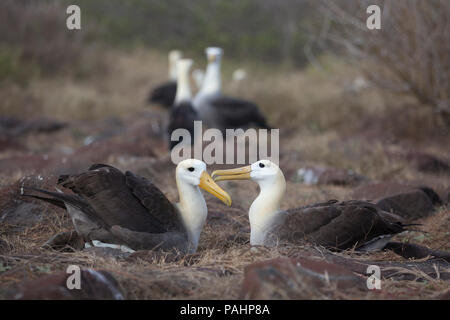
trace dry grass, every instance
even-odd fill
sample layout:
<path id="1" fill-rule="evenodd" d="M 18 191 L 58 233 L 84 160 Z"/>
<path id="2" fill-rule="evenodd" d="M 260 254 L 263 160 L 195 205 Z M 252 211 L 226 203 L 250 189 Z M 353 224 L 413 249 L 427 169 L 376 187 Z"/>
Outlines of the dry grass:
<path id="1" fill-rule="evenodd" d="M 97 120 L 101 118 L 114 116 L 118 117 L 139 111 L 145 104 L 145 100 L 150 88 L 167 77 L 165 57 L 153 52 L 141 50 L 129 55 L 110 51 L 105 48 L 98 48 L 96 52 L 84 58 L 91 63 L 105 64 L 99 69 L 89 70 L 89 76 L 81 79 L 70 77 L 43 79 L 31 83 L 24 89 L 12 84 L 2 90 L 1 95 L 8 99 L 2 107 L 2 114 L 7 114 L 19 116 L 23 115 L 25 99 L 31 100 L 32 106 L 26 108 L 28 116 L 38 115 L 42 113 L 52 116 L 57 119 L 65 120 L 69 119 L 78 120 Z"/>
<path id="2" fill-rule="evenodd" d="M 299 248 L 291 247 L 261 248 L 254 250 L 249 245 L 231 241 L 211 244 L 210 239 L 225 239 L 233 234 L 233 227 L 214 228 L 207 226 L 202 234 L 198 253 L 175 262 L 167 262 L 162 259 L 156 263 L 140 259 L 129 260 L 101 255 L 95 252 L 62 253 L 45 250 L 39 247 L 54 231 L 42 224 L 23 233 L 1 238 L 14 245 L 14 250 L 6 255 L 0 255 L 3 269 L 0 279 L 0 288 L 6 288 L 25 280 L 31 280 L 52 272 L 64 270 L 71 264 L 110 271 L 118 280 L 127 299 L 237 299 L 240 293 L 244 267 L 253 262 L 284 256 L 293 256 Z M 320 298 L 333 299 L 425 299 L 435 298 L 448 288 L 448 281 L 429 278 L 425 281 L 405 281 L 383 280 L 382 292 L 360 291 L 351 294 L 332 289 Z M 391 253 L 381 253 L 361 256 L 352 252 L 343 252 L 339 256 L 354 257 L 359 260 L 384 261 L 401 261 L 402 259 Z M 404 272 L 411 272 L 417 276 L 423 276 L 420 271 L 400 270 Z M 440 215 L 439 221 L 446 224 L 448 230 L 449 223 Z M 58 230 L 68 230 L 70 222 Z M 449 241 L 442 237 L 441 241 Z M 58 213 L 52 212 L 53 217 Z"/>
<path id="3" fill-rule="evenodd" d="M 292 176 L 298 168 L 311 164 L 351 169 L 374 180 L 423 181 L 443 189 L 450 186 L 449 176 L 420 173 L 405 160 L 388 157 L 386 150 L 416 148 L 449 160 L 450 154 L 443 146 L 449 145 L 449 135 L 441 134 L 445 129 L 421 108 L 414 108 L 414 98 L 394 99 L 371 87 L 359 92 L 349 92 L 348 86 L 358 74 L 358 70 L 326 58 L 322 63 L 325 69 L 310 68 L 304 71 L 279 72 L 262 68 L 249 70 L 250 78 L 240 89 L 229 86 L 226 91 L 257 101 L 273 126 L 282 128 L 280 140 L 281 165 L 289 181 L 283 209 L 335 198 L 343 200 L 349 198 L 352 188 L 339 186 L 305 186 L 295 182 Z M 3 289 L 21 281 L 33 279 L 52 272 L 64 270 L 70 264 L 107 270 L 116 276 L 127 299 L 236 299 L 239 295 L 245 266 L 253 262 L 293 254 L 300 248 L 284 247 L 251 249 L 248 243 L 248 225 L 247 210 L 258 192 L 256 184 L 249 182 L 227 182 L 222 185 L 233 198 L 233 209 L 225 209 L 213 198 L 207 195 L 210 217 L 201 236 L 198 253 L 174 262 L 162 260 L 155 262 L 138 259 L 115 258 L 92 251 L 66 253 L 44 250 L 40 246 L 55 233 L 74 229 L 66 213 L 49 205 L 41 204 L 44 218 L 39 224 L 15 233 L 7 225 L 0 225 L 0 238 L 11 246 L 7 253 L 0 254 L 0 298 Z M 106 70 L 82 79 L 71 78 L 41 79 L 20 90 L 13 86 L 0 92 L 6 102 L 2 106 L 2 113 L 31 117 L 41 114 L 70 122 L 70 127 L 49 137 L 45 134 L 20 137 L 20 141 L 34 154 L 47 154 L 50 158 L 62 155 L 62 145 L 76 150 L 82 146 L 84 137 L 115 125 L 103 121 L 112 118 L 120 119 L 128 127 L 140 120 L 166 116 L 157 106 L 147 110 L 144 103 L 149 89 L 166 78 L 166 58 L 158 53 L 140 50 L 133 52 L 105 52 L 100 56 Z M 155 146 L 155 156 L 112 153 L 103 160 L 122 169 L 129 169 L 152 179 L 173 202 L 178 198 L 173 177 L 174 169 L 165 150 Z M 342 299 L 433 299 L 449 287 L 447 281 L 431 279 L 423 281 L 406 281 L 384 280 L 382 292 L 361 292 L 346 295 L 335 289 L 317 298 Z M 438 213 L 422 221 L 424 233 L 410 232 L 398 236 L 399 240 L 415 242 L 437 249 L 450 250 L 449 232 L 450 223 L 448 210 L 442 207 Z M 14 183 L 29 171 L 21 167 L 0 170 L 0 187 Z M 391 253 L 378 253 L 362 256 L 350 251 L 339 255 L 365 260 L 396 261 L 405 260 Z M 411 107 L 405 117 L 416 120 L 409 123 L 395 117 L 408 103 Z M 11 203 L 11 193 L 0 193 L 0 211 Z M 23 151 L 9 151 L 0 155 L 0 163 L 14 155 L 23 155 Z M 126 132 L 121 139 L 131 143 L 136 136 Z M 429 119 L 420 124 L 417 118 Z"/>

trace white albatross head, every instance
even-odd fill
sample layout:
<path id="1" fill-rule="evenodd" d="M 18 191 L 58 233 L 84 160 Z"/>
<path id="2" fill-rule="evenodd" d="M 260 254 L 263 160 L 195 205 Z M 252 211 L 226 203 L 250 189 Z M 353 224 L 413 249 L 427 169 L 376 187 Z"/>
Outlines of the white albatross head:
<path id="1" fill-rule="evenodd" d="M 223 55 L 223 49 L 222 49 L 218 47 L 209 47 L 205 49 L 205 52 L 207 57 L 208 63 L 220 62 Z"/>
<path id="2" fill-rule="evenodd" d="M 176 62 L 177 78 L 177 89 L 175 98 L 174 105 L 176 105 L 184 101 L 190 101 L 192 97 L 191 93 L 190 84 L 189 72 L 194 60 L 189 59 L 181 59 Z"/>
<path id="3" fill-rule="evenodd" d="M 216 47 L 208 47 L 205 51 L 207 58 L 208 65 L 207 66 L 205 76 L 202 83 L 202 86 L 196 97 L 194 101 L 194 107 L 199 108 L 198 104 L 200 104 L 202 99 L 209 96 L 221 95 L 221 62 L 223 54 L 223 49 Z"/>
<path id="4" fill-rule="evenodd" d="M 182 220 L 188 234 L 190 245 L 189 252 L 195 252 L 197 248 L 200 234 L 207 217 L 207 207 L 203 196 L 199 189 L 201 188 L 216 197 L 229 206 L 231 205 L 231 197 L 221 188 L 215 183 L 206 170 L 206 164 L 200 160 L 192 159 L 182 160 L 177 166 L 176 171 L 176 179 L 180 200 L 177 206 Z"/>
<path id="5" fill-rule="evenodd" d="M 284 176 L 280 168 L 276 164 L 269 160 L 260 160 L 255 162 L 249 166 L 226 170 L 217 170 L 212 173 L 212 177 L 213 177 L 215 181 L 232 180 L 251 180 L 257 182 L 262 189 L 266 187 L 273 188 L 278 187 L 285 188 L 285 181 Z M 278 186 L 276 185 L 278 182 Z"/>
<path id="6" fill-rule="evenodd" d="M 197 89 L 201 89 L 204 80 L 205 74 L 206 73 L 202 70 L 200 69 L 196 69 L 192 72 L 192 76 L 195 82 Z"/>
<path id="7" fill-rule="evenodd" d="M 182 184 L 186 186 L 198 187 L 210 193 L 216 197 L 229 206 L 231 205 L 231 199 L 227 192 L 218 186 L 207 172 L 206 169 L 206 164 L 202 161 L 195 159 L 189 159 L 181 161 L 177 166 L 176 171 L 176 177 L 177 183 Z"/>
<path id="8" fill-rule="evenodd" d="M 182 52 L 179 50 L 171 50 L 168 55 L 169 67 L 169 79 L 173 81 L 176 81 L 177 79 L 177 66 L 176 68 L 177 61 L 181 59 L 182 57 Z"/>
<path id="9" fill-rule="evenodd" d="M 260 160 L 249 166 L 234 169 L 224 170 L 217 170 L 212 173 L 212 177 L 217 181 L 230 180 L 251 180 L 257 182 L 260 188 L 260 192 L 258 196 L 253 202 L 249 210 L 249 217 L 251 229 L 250 243 L 253 245 L 263 245 L 268 235 L 272 229 L 282 218 L 280 214 L 280 205 L 286 190 L 286 182 L 283 174 L 280 168 L 274 163 L 268 160 Z"/>

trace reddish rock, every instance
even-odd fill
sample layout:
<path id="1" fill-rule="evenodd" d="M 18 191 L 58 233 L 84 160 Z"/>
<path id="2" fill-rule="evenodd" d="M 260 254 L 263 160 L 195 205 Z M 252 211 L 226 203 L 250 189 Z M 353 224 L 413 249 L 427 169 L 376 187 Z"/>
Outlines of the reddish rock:
<path id="1" fill-rule="evenodd" d="M 12 117 L 0 117 L 0 133 L 11 136 L 16 136 L 24 134 L 35 133 L 50 133 L 65 128 L 67 125 L 67 123 L 45 118 L 37 118 L 29 120 L 24 120 Z"/>
<path id="2" fill-rule="evenodd" d="M 365 185 L 358 188 L 352 193 L 352 199 L 363 200 L 370 200 L 377 203 L 383 210 L 393 213 L 409 220 L 419 219 L 430 215 L 434 210 L 433 201 L 432 196 L 436 195 L 430 188 L 424 187 L 425 191 L 420 188 L 391 182 L 384 182 Z"/>
<path id="3" fill-rule="evenodd" d="M 22 186 L 31 187 L 35 187 L 50 190 L 54 189 L 57 177 L 50 175 L 48 176 L 25 176 L 15 183 L 4 188 L 0 189 L 0 224 L 8 225 L 8 231 L 14 232 L 23 230 L 26 228 L 32 227 L 42 222 L 49 211 L 54 212 L 59 209 L 62 214 L 63 210 L 53 206 L 47 206 L 38 201 L 34 201 L 27 197 L 22 196 L 20 192 Z"/>
<path id="4" fill-rule="evenodd" d="M 408 220 L 413 220 L 418 219 L 429 216 L 434 210 L 432 203 L 426 194 L 420 190 L 416 190 L 408 193 L 404 193 L 390 196 L 383 198 L 377 202 L 381 209 L 390 212 L 394 213 Z"/>
<path id="5" fill-rule="evenodd" d="M 305 167 L 297 170 L 297 174 L 294 180 L 310 185 L 320 184 L 343 185 L 356 185 L 363 181 L 368 179 L 352 171 L 338 168 L 326 167 Z"/>
<path id="6" fill-rule="evenodd" d="M 407 151 L 403 150 L 386 150 L 386 155 L 391 158 L 399 160 L 407 161 L 410 165 L 414 167 L 419 171 L 426 173 L 438 174 L 445 173 L 450 173 L 450 164 L 448 160 L 441 159 L 435 156 L 428 153 L 422 151 L 412 150 Z"/>
<path id="7" fill-rule="evenodd" d="M 422 152 L 413 151 L 406 154 L 406 160 L 414 164 L 419 171 L 430 173 L 434 173 L 438 174 L 441 173 L 450 173 L 450 167 L 449 163 L 438 158 L 432 155 Z"/>
<path id="8" fill-rule="evenodd" d="M 9 299 L 10 298 L 17 300 L 54 300 L 73 299 L 73 297 L 65 286 L 68 274 L 62 272 L 48 276 L 43 277 L 33 281 L 21 284 L 16 290 L 13 290 L 14 293 L 9 295 Z"/>
<path id="9" fill-rule="evenodd" d="M 17 170 L 28 173 L 42 173 L 57 169 L 60 164 L 61 160 L 58 156 L 54 156 L 34 154 L 26 154 L 24 155 L 17 155 L 2 159 L 0 159 L 0 172 L 9 174 Z"/>
<path id="10" fill-rule="evenodd" d="M 305 299 L 318 298 L 328 289 L 336 288 L 341 290 L 352 289 L 362 289 L 364 284 L 363 280 L 355 275 L 351 270 L 337 264 L 327 262 L 323 260 L 318 260 L 307 258 L 278 258 L 276 259 L 253 263 L 245 268 L 244 273 L 244 278 L 241 295 L 242 299 Z"/>
<path id="11" fill-rule="evenodd" d="M 20 126 L 15 129 L 14 134 L 43 133 L 51 133 L 62 129 L 67 127 L 67 123 L 50 119 L 44 118 L 36 118 L 24 123 Z"/>
<path id="12" fill-rule="evenodd" d="M 446 189 L 443 194 L 443 199 L 442 199 L 444 204 L 449 205 L 450 203 L 450 187 Z"/>
<path id="13" fill-rule="evenodd" d="M 43 218 L 42 210 L 40 206 L 32 203 L 23 202 L 14 207 L 9 209 L 2 212 L 0 218 L 0 223 L 11 226 L 15 231 L 19 231 L 24 229 L 24 228 L 33 226 L 41 222 Z"/>
<path id="14" fill-rule="evenodd" d="M 110 155 L 116 155 L 145 156 L 154 156 L 151 146 L 147 144 L 138 142 L 126 142 L 118 141 L 114 139 L 106 140 L 92 143 L 86 146 L 81 147 L 75 151 L 71 158 L 76 159 L 77 163 L 81 162 L 85 164 L 84 167 L 89 167 L 93 163 L 98 163 L 106 161 Z"/>
<path id="15" fill-rule="evenodd" d="M 408 185 L 392 182 L 382 182 L 380 183 L 374 183 L 366 184 L 357 188 L 353 190 L 352 198 L 357 199 L 378 200 L 382 198 L 396 194 L 409 192 L 413 191 L 417 189 Z"/>
<path id="16" fill-rule="evenodd" d="M 418 188 L 426 194 L 431 201 L 434 206 L 440 206 L 444 204 L 441 198 L 441 195 L 433 189 L 429 187 L 419 185 Z M 441 191 L 441 189 L 436 189 L 439 191 Z"/>
<path id="17" fill-rule="evenodd" d="M 447 291 L 442 294 L 439 298 L 441 300 L 450 300 L 450 289 L 447 290 Z"/>
<path id="18" fill-rule="evenodd" d="M 0 116 L 0 133 L 2 134 L 6 134 L 10 130 L 21 125 L 22 123 L 22 121 L 15 117 L 9 116 Z"/>
<path id="19" fill-rule="evenodd" d="M 16 288 L 12 289 L 9 294 L 9 298 L 19 300 L 64 300 L 83 299 L 122 300 L 123 296 L 118 288 L 118 284 L 112 275 L 105 271 L 96 271 L 92 269 L 86 269 L 81 271 L 81 289 L 67 289 L 67 283 L 68 277 L 72 275 L 65 272 L 61 272 L 40 278 L 36 280 L 19 284 Z"/>
<path id="20" fill-rule="evenodd" d="M 22 151 L 26 150 L 26 147 L 17 141 L 12 138 L 8 137 L 1 137 L 0 135 L 0 151 L 13 150 L 18 150 Z"/>
<path id="21" fill-rule="evenodd" d="M 134 137 L 123 135 L 100 140 L 81 147 L 73 151 L 73 154 L 60 166 L 65 170 L 71 172 L 75 172 L 80 170 L 84 170 L 89 167 L 94 163 L 102 163 L 110 161 L 110 157 L 114 156 L 118 157 L 122 156 L 135 157 L 156 157 L 158 150 L 162 150 L 166 151 L 166 147 L 161 145 L 161 139 L 156 139 L 150 136 L 147 137 L 139 136 Z"/>

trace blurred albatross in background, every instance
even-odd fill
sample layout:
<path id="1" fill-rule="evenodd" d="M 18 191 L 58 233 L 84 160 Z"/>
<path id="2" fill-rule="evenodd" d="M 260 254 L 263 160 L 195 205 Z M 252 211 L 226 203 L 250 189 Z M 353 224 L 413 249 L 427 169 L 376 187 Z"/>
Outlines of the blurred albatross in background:
<path id="1" fill-rule="evenodd" d="M 175 101 L 170 113 L 169 125 L 168 126 L 169 149 L 171 150 L 179 143 L 188 143 L 185 141 L 172 141 L 171 138 L 172 133 L 177 129 L 186 129 L 190 134 L 191 139 L 190 144 L 194 144 L 194 120 L 200 120 L 198 114 L 192 105 L 191 99 L 192 99 L 189 80 L 189 72 L 192 65 L 193 61 L 189 59 L 182 59 L 177 62 L 177 91 Z"/>
<path id="2" fill-rule="evenodd" d="M 192 76 L 195 82 L 195 83 L 197 90 L 200 90 L 203 84 L 204 79 L 205 75 L 205 72 L 201 69 L 196 69 L 192 72 Z"/>
<path id="3" fill-rule="evenodd" d="M 169 81 L 157 87 L 152 90 L 148 99 L 150 103 L 156 103 L 168 108 L 172 107 L 174 102 L 177 90 L 177 73 L 176 66 L 177 62 L 182 58 L 182 53 L 178 50 L 171 50 L 168 55 L 169 67 Z"/>
<path id="4" fill-rule="evenodd" d="M 119 170 L 111 166 L 102 164 L 95 164 L 87 171 L 77 175 L 60 176 L 58 184 L 71 190 L 76 194 L 68 194 L 60 192 L 52 192 L 40 189 L 22 187 L 21 191 L 23 196 L 28 196 L 49 202 L 67 210 L 78 234 L 88 243 L 92 243 L 94 246 L 120 248 L 126 251 L 145 249 L 166 250 L 176 250 L 182 253 L 192 253 L 196 251 L 201 231 L 207 216 L 207 205 L 199 188 L 206 190 L 230 206 L 231 202 L 230 196 L 214 182 L 207 172 L 205 162 L 193 159 L 187 159 L 178 164 L 175 175 L 180 199 L 179 203 L 172 204 L 152 182 L 128 171 L 124 174 Z"/>
<path id="5" fill-rule="evenodd" d="M 208 63 L 204 80 L 201 88 L 194 99 L 193 104 L 202 119 L 210 127 L 219 129 L 224 133 L 226 129 L 247 128 L 251 126 L 255 126 L 269 129 L 267 122 L 257 106 L 253 103 L 248 101 L 222 95 L 221 88 L 221 60 L 223 52 L 221 48 L 213 47 L 208 47 L 206 52 Z"/>

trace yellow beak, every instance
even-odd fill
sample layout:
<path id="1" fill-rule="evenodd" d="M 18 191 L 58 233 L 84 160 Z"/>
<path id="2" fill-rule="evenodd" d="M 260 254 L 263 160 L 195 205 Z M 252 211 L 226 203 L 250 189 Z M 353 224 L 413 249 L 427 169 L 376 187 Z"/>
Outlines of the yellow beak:
<path id="1" fill-rule="evenodd" d="M 200 180 L 199 187 L 213 195 L 229 206 L 231 206 L 231 198 L 226 191 L 225 191 L 216 184 L 209 174 L 205 171 L 201 174 Z"/>
<path id="2" fill-rule="evenodd" d="M 207 59 L 209 63 L 212 63 L 216 61 L 217 56 L 213 54 L 210 55 L 209 54 Z"/>
<path id="3" fill-rule="evenodd" d="M 251 166 L 244 166 L 246 167 L 234 168 L 236 169 L 221 170 L 217 170 L 212 173 L 212 177 L 214 178 L 214 181 L 233 180 L 250 180 L 251 178 L 250 174 L 251 172 Z"/>

